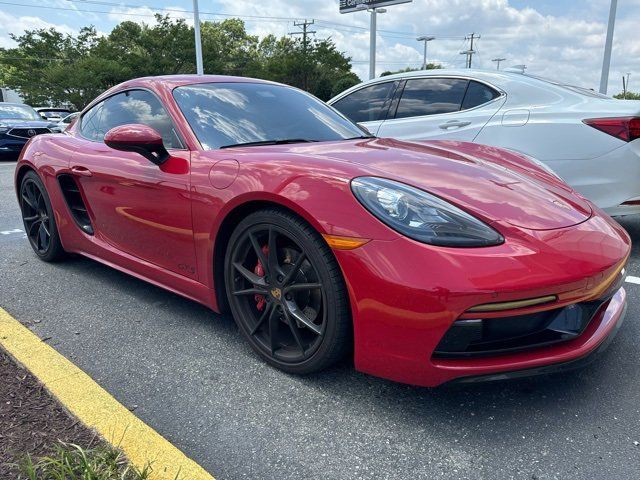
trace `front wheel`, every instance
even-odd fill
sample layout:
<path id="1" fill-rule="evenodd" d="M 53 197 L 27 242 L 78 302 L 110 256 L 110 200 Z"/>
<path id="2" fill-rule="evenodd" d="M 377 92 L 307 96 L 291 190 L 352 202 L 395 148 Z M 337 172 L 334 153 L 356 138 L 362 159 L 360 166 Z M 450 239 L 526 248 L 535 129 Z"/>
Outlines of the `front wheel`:
<path id="1" fill-rule="evenodd" d="M 301 374 L 321 370 L 343 358 L 351 347 L 352 328 L 345 288 L 341 273 L 333 254 L 320 235 L 303 220 L 287 212 L 268 209 L 250 214 L 237 226 L 230 239 L 225 260 L 225 272 L 227 295 L 234 319 L 254 350 L 270 363 L 287 372 Z"/>
<path id="2" fill-rule="evenodd" d="M 48 262 L 59 260 L 64 257 L 65 253 L 61 244 L 53 211 L 50 200 L 45 187 L 39 176 L 33 171 L 28 171 L 22 180 L 20 186 L 20 196 L 19 200 L 25 232 L 34 251 L 39 258 Z"/>

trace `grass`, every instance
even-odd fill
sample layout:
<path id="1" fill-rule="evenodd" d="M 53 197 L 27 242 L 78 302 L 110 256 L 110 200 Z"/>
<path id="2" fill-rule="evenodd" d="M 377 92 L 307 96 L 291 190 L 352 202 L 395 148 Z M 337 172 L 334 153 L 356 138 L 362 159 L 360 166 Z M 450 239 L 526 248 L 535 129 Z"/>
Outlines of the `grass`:
<path id="1" fill-rule="evenodd" d="M 29 455 L 21 466 L 22 475 L 20 479 L 31 480 L 147 480 L 151 472 L 150 464 L 141 471 L 130 465 L 121 452 L 115 448 L 104 446 L 99 446 L 88 450 L 73 444 L 60 443 L 56 448 L 53 455 L 34 460 Z"/>

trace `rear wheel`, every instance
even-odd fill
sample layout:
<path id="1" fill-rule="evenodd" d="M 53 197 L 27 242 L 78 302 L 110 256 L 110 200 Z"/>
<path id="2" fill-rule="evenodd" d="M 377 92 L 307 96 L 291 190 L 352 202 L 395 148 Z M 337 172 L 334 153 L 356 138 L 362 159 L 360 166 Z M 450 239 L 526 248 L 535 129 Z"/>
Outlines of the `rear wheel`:
<path id="1" fill-rule="evenodd" d="M 33 249 L 40 259 L 50 262 L 63 258 L 65 253 L 62 247 L 49 197 L 41 180 L 35 172 L 30 171 L 25 174 L 20 186 L 20 203 L 23 222 L 26 234 Z"/>
<path id="2" fill-rule="evenodd" d="M 232 233 L 225 260 L 225 271 L 227 294 L 232 313 L 240 329 L 255 350 L 270 363 L 290 373 L 307 373 L 323 369 L 341 359 L 351 348 L 351 323 L 344 284 L 339 267 L 332 253 L 320 235 L 304 221 L 289 213 L 274 209 L 255 212 L 244 219 Z"/>

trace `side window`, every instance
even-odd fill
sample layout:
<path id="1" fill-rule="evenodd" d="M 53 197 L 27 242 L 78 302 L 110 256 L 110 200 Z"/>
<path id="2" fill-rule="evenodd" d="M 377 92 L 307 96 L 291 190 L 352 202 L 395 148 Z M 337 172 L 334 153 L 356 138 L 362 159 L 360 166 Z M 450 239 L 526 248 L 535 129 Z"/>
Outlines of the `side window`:
<path id="1" fill-rule="evenodd" d="M 104 106 L 104 102 L 100 102 L 83 115 L 81 126 L 81 135 L 90 140 L 99 141 L 103 139 L 104 135 L 100 136 L 100 120 L 102 115 L 102 111 Z"/>
<path id="2" fill-rule="evenodd" d="M 398 106 L 395 118 L 404 118 L 409 117 L 439 114 L 460 111 L 467 86 L 468 81 L 461 79 L 433 78 L 425 78 L 423 79 L 411 79 L 407 81 Z"/>
<path id="3" fill-rule="evenodd" d="M 463 101 L 462 106 L 462 110 L 473 108 L 488 102 L 500 96 L 500 93 L 484 84 L 474 81 L 470 81 L 470 83 Z"/>
<path id="4" fill-rule="evenodd" d="M 172 121 L 160 101 L 152 93 L 142 90 L 131 90 L 116 95 L 105 100 L 100 126 L 100 133 L 103 137 L 110 129 L 127 124 L 142 124 L 153 128 L 161 134 L 166 147 L 170 149 L 178 149 L 183 148 Z"/>
<path id="5" fill-rule="evenodd" d="M 91 140 L 102 141 L 107 132 L 113 128 L 127 124 L 142 124 L 152 127 L 162 135 L 165 146 L 169 149 L 181 149 L 183 146 L 175 129 L 172 121 L 158 99 L 149 92 L 141 90 L 131 90 L 110 97 L 93 108 L 83 116 L 81 129 L 82 135 Z"/>
<path id="6" fill-rule="evenodd" d="M 380 119 L 386 101 L 393 91 L 394 86 L 394 82 L 390 81 L 365 87 L 339 100 L 331 105 L 352 121 L 357 123 L 362 122 L 375 121 Z"/>

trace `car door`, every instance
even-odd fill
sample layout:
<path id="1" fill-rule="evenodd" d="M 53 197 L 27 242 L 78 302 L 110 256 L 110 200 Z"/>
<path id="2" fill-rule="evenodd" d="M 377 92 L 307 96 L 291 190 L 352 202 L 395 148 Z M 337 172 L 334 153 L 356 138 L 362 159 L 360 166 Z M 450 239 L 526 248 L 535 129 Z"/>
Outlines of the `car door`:
<path id="1" fill-rule="evenodd" d="M 481 82 L 464 78 L 430 77 L 407 79 L 405 84 L 398 89 L 395 100 L 386 120 L 379 127 L 378 136 L 412 140 L 431 139 L 450 139 L 468 141 L 473 141 L 488 121 L 498 112 L 506 97 L 496 89 Z"/>
<path id="2" fill-rule="evenodd" d="M 399 82 L 391 80 L 391 81 L 376 83 L 356 90 L 340 98 L 331 105 L 352 121 L 364 127 L 373 134 L 377 135 L 378 130 L 386 115 Z"/>
<path id="3" fill-rule="evenodd" d="M 192 223 L 189 174 L 190 152 L 184 148 L 173 122 L 158 98 L 147 90 L 132 90 L 116 94 L 95 106 L 80 119 L 79 132 L 83 142 L 72 158 L 71 170 L 84 194 L 96 237 L 121 251 L 176 273 L 193 278 L 197 277 Z M 112 128 L 127 124 L 142 124 L 155 128 L 161 135 L 172 158 L 159 167 L 138 153 L 117 151 L 106 146 L 103 141 L 105 134 Z"/>

